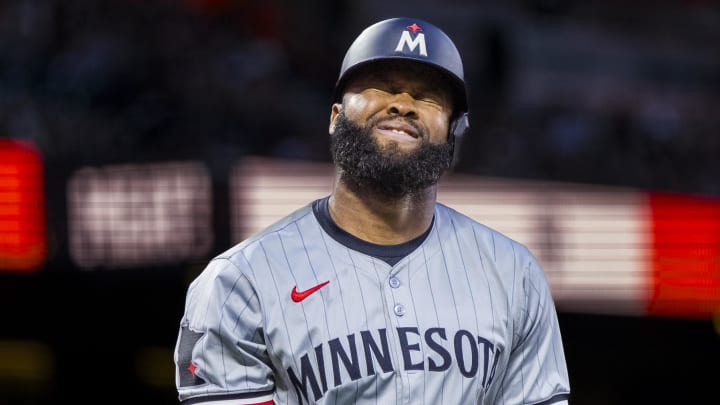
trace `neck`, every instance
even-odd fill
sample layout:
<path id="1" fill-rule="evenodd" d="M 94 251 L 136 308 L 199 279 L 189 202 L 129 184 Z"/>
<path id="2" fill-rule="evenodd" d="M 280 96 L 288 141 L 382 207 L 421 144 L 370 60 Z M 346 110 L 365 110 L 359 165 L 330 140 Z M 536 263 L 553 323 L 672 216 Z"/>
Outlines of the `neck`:
<path id="1" fill-rule="evenodd" d="M 415 194 L 394 198 L 381 195 L 354 187 L 341 180 L 340 176 L 336 176 L 334 187 L 328 203 L 331 217 L 340 228 L 361 239 L 373 243 L 384 245 L 391 245 L 403 243 L 413 239 L 424 233 L 430 225 L 432 221 L 437 193 L 436 185 L 427 188 Z"/>

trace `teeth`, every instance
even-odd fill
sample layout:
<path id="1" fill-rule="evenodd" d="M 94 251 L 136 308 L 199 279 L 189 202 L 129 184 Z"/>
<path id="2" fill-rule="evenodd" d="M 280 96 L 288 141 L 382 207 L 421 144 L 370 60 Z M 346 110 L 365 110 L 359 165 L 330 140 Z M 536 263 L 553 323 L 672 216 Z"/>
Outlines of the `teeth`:
<path id="1" fill-rule="evenodd" d="M 392 129 L 392 132 L 405 135 L 410 135 L 406 132 L 401 130 L 396 129 Z"/>

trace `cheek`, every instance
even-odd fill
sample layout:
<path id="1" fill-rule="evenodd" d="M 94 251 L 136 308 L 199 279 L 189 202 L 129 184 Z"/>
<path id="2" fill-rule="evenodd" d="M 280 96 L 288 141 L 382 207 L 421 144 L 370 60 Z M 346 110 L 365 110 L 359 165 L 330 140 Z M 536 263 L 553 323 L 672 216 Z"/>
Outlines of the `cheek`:
<path id="1" fill-rule="evenodd" d="M 428 130 L 430 131 L 431 135 L 431 141 L 438 143 L 446 142 L 449 128 L 449 118 L 447 114 L 441 113 L 435 113 L 430 115 L 427 119 Z"/>
<path id="2" fill-rule="evenodd" d="M 344 111 L 346 116 L 350 118 L 356 119 L 360 118 L 361 119 L 368 115 L 372 113 L 373 103 L 367 98 L 362 96 L 362 94 L 353 94 L 351 95 L 347 95 L 344 101 Z"/>

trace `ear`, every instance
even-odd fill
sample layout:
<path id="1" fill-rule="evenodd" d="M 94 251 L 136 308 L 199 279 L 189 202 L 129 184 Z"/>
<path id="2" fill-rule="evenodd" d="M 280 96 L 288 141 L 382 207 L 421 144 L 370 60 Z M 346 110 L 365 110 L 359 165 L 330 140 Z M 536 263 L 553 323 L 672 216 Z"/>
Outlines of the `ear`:
<path id="1" fill-rule="evenodd" d="M 329 131 L 329 135 L 333 135 L 335 131 L 335 126 L 337 117 L 342 110 L 342 104 L 338 103 L 334 103 L 332 106 L 330 118 Z"/>

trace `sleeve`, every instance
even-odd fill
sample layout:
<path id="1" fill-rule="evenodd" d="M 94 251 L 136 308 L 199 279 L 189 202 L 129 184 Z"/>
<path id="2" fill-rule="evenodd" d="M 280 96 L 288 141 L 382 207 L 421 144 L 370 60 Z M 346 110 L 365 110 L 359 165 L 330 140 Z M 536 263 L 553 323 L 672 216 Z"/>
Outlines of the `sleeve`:
<path id="1" fill-rule="evenodd" d="M 226 405 L 230 402 L 235 405 L 248 404 L 272 404 L 274 388 L 271 364 L 267 353 L 263 327 L 263 320 L 260 302 L 251 282 L 236 266 L 226 259 L 214 259 L 190 285 L 186 297 L 184 314 L 182 318 L 174 355 L 176 371 L 176 385 L 181 403 Z"/>
<path id="2" fill-rule="evenodd" d="M 521 271 L 520 284 L 515 287 L 514 300 L 517 304 L 513 335 L 513 345 L 497 403 L 538 404 L 567 404 L 570 392 L 569 379 L 559 325 L 555 306 L 545 274 L 536 259 L 526 250 L 526 255 L 518 267 Z"/>

